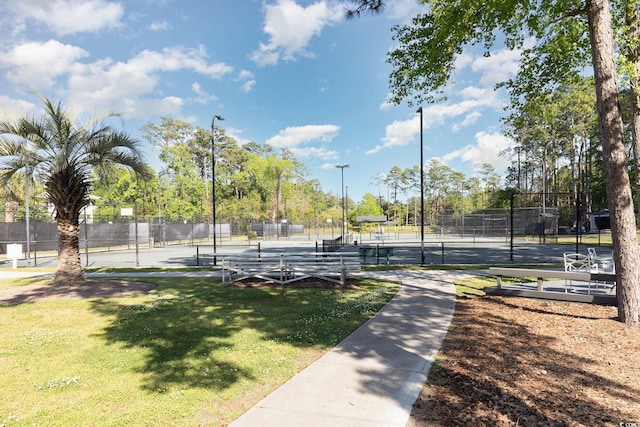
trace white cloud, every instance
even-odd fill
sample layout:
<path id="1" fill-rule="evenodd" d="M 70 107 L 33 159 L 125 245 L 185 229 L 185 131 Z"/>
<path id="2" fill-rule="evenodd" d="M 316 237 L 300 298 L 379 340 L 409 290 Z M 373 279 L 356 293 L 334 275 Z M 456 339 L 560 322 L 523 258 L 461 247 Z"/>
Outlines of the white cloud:
<path id="1" fill-rule="evenodd" d="M 420 4 L 417 0 L 396 0 L 388 3 L 388 10 L 384 13 L 388 14 L 389 18 L 399 20 L 408 25 L 414 17 L 429 8 L 425 5 Z"/>
<path id="2" fill-rule="evenodd" d="M 484 163 L 488 163 L 492 165 L 497 169 L 504 169 L 510 165 L 510 160 L 501 156 L 498 154 L 512 145 L 512 140 L 504 135 L 496 132 L 490 133 L 482 131 L 475 134 L 476 143 L 473 145 L 468 145 L 460 149 L 447 154 L 442 158 L 445 162 L 450 161 L 455 159 L 459 159 L 464 162 L 471 163 L 474 167 L 478 167 Z"/>
<path id="3" fill-rule="evenodd" d="M 390 110 L 395 105 L 388 100 L 391 98 L 391 94 L 390 93 L 386 96 L 388 97 L 379 105 L 379 110 L 384 111 Z"/>
<path id="4" fill-rule="evenodd" d="M 291 149 L 291 151 L 296 157 L 303 158 L 311 158 L 330 159 L 334 159 L 338 158 L 338 154 L 336 150 L 330 150 L 323 146 L 319 147 L 314 147 L 309 146 L 305 147 L 300 147 Z"/>
<path id="5" fill-rule="evenodd" d="M 241 146 L 247 143 L 252 142 L 254 141 L 243 136 L 244 131 L 241 129 L 230 127 L 225 127 L 225 134 L 230 137 L 236 140 L 239 146 Z"/>
<path id="6" fill-rule="evenodd" d="M 197 95 L 197 97 L 194 101 L 200 104 L 204 104 L 208 102 L 209 101 L 216 101 L 218 98 L 214 95 L 212 95 L 206 92 L 202 89 L 200 84 L 198 82 L 194 82 L 191 86 L 192 91 Z"/>
<path id="7" fill-rule="evenodd" d="M 335 151 L 326 149 L 323 145 L 313 147 L 312 143 L 317 143 L 324 144 L 332 141 L 340 130 L 340 126 L 330 125 L 306 125 L 308 126 L 289 127 L 279 132 L 279 134 L 268 139 L 266 143 L 275 147 L 280 148 L 287 149 L 293 152 L 297 157 L 304 158 L 316 157 L 321 158 L 336 158 L 337 154 Z"/>
<path id="8" fill-rule="evenodd" d="M 253 89 L 256 83 L 256 81 L 254 80 L 249 80 L 242 83 L 241 88 L 242 92 L 247 93 L 251 92 Z"/>
<path id="9" fill-rule="evenodd" d="M 154 21 L 149 25 L 148 29 L 152 31 L 165 31 L 171 28 L 170 24 L 166 21 Z"/>
<path id="10" fill-rule="evenodd" d="M 21 99 L 13 99 L 3 95 L 0 95 L 0 117 L 12 120 L 22 117 L 35 115 L 38 111 L 39 107 L 32 103 Z"/>
<path id="11" fill-rule="evenodd" d="M 329 91 L 330 87 L 328 82 L 327 79 L 323 78 L 318 80 L 319 88 L 319 92 L 324 93 Z"/>
<path id="12" fill-rule="evenodd" d="M 420 125 L 420 116 L 417 116 L 411 119 L 403 121 L 395 121 L 385 127 L 386 133 L 385 137 L 381 139 L 383 143 L 366 152 L 368 154 L 374 154 L 386 148 L 391 148 L 395 146 L 403 146 L 407 145 L 414 140 L 416 134 L 419 133 Z"/>
<path id="13" fill-rule="evenodd" d="M 107 29 L 117 28 L 121 25 L 120 21 L 125 10 L 121 3 L 102 0 L 8 0 L 4 6 L 14 14 L 9 22 L 16 27 L 28 31 L 30 21 L 36 21 L 48 26 L 50 30 L 60 35 L 74 34 L 84 32 L 95 32 Z"/>
<path id="14" fill-rule="evenodd" d="M 305 7 L 299 5 L 293 0 L 277 0 L 277 3 L 265 5 L 265 20 L 263 29 L 270 39 L 268 43 L 260 43 L 259 48 L 251 53 L 251 59 L 260 66 L 274 65 L 280 60 L 293 60 L 298 56 L 314 56 L 306 49 L 312 38 L 320 34 L 325 26 L 330 25 L 343 19 L 344 11 L 341 5 L 335 4 L 330 5 L 325 1 L 320 1 Z"/>
<path id="15" fill-rule="evenodd" d="M 470 54 L 466 52 L 463 52 L 456 57 L 454 62 L 454 66 L 456 70 L 460 70 L 468 66 L 473 63 L 474 59 L 473 55 Z"/>
<path id="16" fill-rule="evenodd" d="M 124 116 L 129 117 L 142 119 L 147 117 L 159 115 L 179 115 L 184 101 L 181 98 L 173 96 L 168 96 L 160 99 L 147 98 L 137 99 L 127 99 L 116 105 L 115 110 L 122 113 Z"/>
<path id="17" fill-rule="evenodd" d="M 145 72 L 162 71 L 192 70 L 200 74 L 207 75 L 212 78 L 219 79 L 224 75 L 232 71 L 232 67 L 224 63 L 213 63 L 209 64 L 206 59 L 207 54 L 205 47 L 201 45 L 196 48 L 185 48 L 181 46 L 163 48 L 161 52 L 155 51 L 145 50 L 132 59 L 127 63 L 127 67 Z"/>
<path id="18" fill-rule="evenodd" d="M 481 72 L 480 83 L 487 86 L 493 86 L 498 83 L 506 81 L 518 72 L 521 54 L 519 50 L 503 49 L 493 53 L 488 57 L 481 56 L 475 59 L 471 64 L 471 69 L 475 72 Z"/>
<path id="19" fill-rule="evenodd" d="M 452 124 L 452 130 L 457 131 L 463 127 L 473 124 L 481 115 L 480 111 L 485 108 L 498 109 L 503 105 L 494 90 L 490 88 L 477 88 L 469 86 L 454 94 L 461 98 L 461 102 L 445 104 L 435 104 L 423 108 L 423 129 L 428 129 L 433 126 L 443 124 L 450 120 L 464 115 L 464 121 Z M 382 143 L 367 151 L 367 154 L 374 154 L 384 149 L 407 145 L 414 141 L 420 129 L 419 115 L 403 121 L 395 121 L 385 127 L 385 135 L 382 139 Z M 385 109 L 388 105 L 382 104 L 379 109 Z"/>
<path id="20" fill-rule="evenodd" d="M 163 88 L 159 86 L 163 73 L 182 71 L 188 71 L 218 80 L 233 71 L 233 67 L 221 62 L 210 62 L 205 48 L 201 46 L 194 48 L 187 48 L 180 46 L 168 47 L 160 51 L 145 50 L 125 61 L 117 61 L 107 58 L 85 63 L 80 61 L 89 55 L 87 51 L 75 46 L 61 43 L 55 40 L 44 42 L 30 42 L 17 45 L 5 52 L 0 52 L 0 70 L 4 70 L 8 79 L 19 89 L 24 88 L 46 91 L 54 88 L 59 95 L 64 92 L 70 106 L 79 111 L 93 111 L 97 109 L 116 108 L 123 113 L 143 117 L 147 114 L 154 114 L 158 111 L 165 114 L 172 114 L 179 110 L 185 101 L 177 97 L 162 93 Z M 205 102 L 216 100 L 215 96 L 208 94 L 197 83 L 190 88 L 199 96 L 192 101 Z M 250 76 L 244 72 L 245 79 Z"/>
<path id="21" fill-rule="evenodd" d="M 239 80 L 245 80 L 252 79 L 255 77 L 253 73 L 247 70 L 241 70 L 238 77 Z"/>
<path id="22" fill-rule="evenodd" d="M 457 132 L 464 128 L 472 125 L 476 123 L 477 121 L 482 115 L 479 111 L 474 111 L 465 116 L 462 122 L 459 122 L 452 125 L 452 131 Z"/>
<path id="23" fill-rule="evenodd" d="M 88 56 L 88 52 L 78 47 L 61 43 L 55 40 L 50 40 L 44 43 L 38 42 L 29 42 L 18 45 L 9 51 L 0 54 L 0 68 L 7 69 L 7 77 L 13 82 L 27 87 L 35 86 L 39 89 L 46 89 L 52 87 L 57 77 L 67 73 L 73 64 L 81 58 Z"/>
<path id="24" fill-rule="evenodd" d="M 122 111 L 125 115 L 137 108 L 134 115 L 143 117 L 147 114 L 153 114 L 164 106 L 168 108 L 163 114 L 173 113 L 182 105 L 183 101 L 178 102 L 179 98 L 170 96 L 159 99 L 139 99 L 150 95 L 157 91 L 161 73 L 188 70 L 213 78 L 219 78 L 232 71 L 232 67 L 222 63 L 207 63 L 206 52 L 202 47 L 191 49 L 180 47 L 168 47 L 159 52 L 146 50 L 126 62 L 117 62 L 107 59 L 88 64 L 77 63 L 71 66 L 69 82 L 69 98 L 77 104 L 112 105 L 119 100 L 127 107 Z M 192 90 L 200 96 L 199 100 L 212 99 L 212 95 L 206 94 L 197 83 Z"/>
<path id="25" fill-rule="evenodd" d="M 253 90 L 253 88 L 256 84 L 255 75 L 251 72 L 247 70 L 241 70 L 236 80 L 241 83 L 241 88 L 242 92 L 247 93 Z"/>

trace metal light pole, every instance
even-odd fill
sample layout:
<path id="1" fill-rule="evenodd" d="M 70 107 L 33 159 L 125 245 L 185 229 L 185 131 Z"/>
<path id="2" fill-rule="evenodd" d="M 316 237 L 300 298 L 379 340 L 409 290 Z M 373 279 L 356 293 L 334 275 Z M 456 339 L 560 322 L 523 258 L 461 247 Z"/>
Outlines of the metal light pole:
<path id="1" fill-rule="evenodd" d="M 161 181 L 162 171 L 158 174 L 157 183 L 157 199 L 158 221 L 158 237 L 160 240 L 160 245 L 162 242 L 162 227 L 161 204 Z"/>
<path id="2" fill-rule="evenodd" d="M 163 169 L 159 171 L 157 179 L 157 199 L 158 221 L 158 231 L 157 235 L 159 240 L 159 244 L 164 246 L 165 238 L 165 233 L 161 206 L 162 206 L 161 181 L 162 176 L 168 175 L 167 169 Z"/>
<path id="3" fill-rule="evenodd" d="M 421 265 L 425 264 L 424 237 L 424 171 L 423 148 L 423 110 L 421 106 L 416 112 L 420 114 L 420 211 L 421 221 L 420 225 L 421 247 Z"/>
<path id="4" fill-rule="evenodd" d="M 344 204 L 345 208 L 345 217 L 348 217 L 348 205 L 346 204 L 346 200 L 348 200 L 348 186 L 345 186 L 345 200 Z M 346 220 L 345 223 L 345 234 L 348 234 L 348 220 Z"/>
<path id="5" fill-rule="evenodd" d="M 212 119 L 211 128 L 211 144 L 212 166 L 212 203 L 213 225 L 213 266 L 217 265 L 217 259 L 216 254 L 217 250 L 216 241 L 216 195 L 215 172 L 215 149 L 214 151 L 215 143 L 215 129 L 214 131 L 215 120 L 223 121 L 225 119 L 218 115 L 214 115 Z"/>
<path id="6" fill-rule="evenodd" d="M 31 174 L 31 168 L 27 167 L 25 179 L 25 208 L 26 230 L 26 249 L 27 267 L 31 267 L 30 248 L 30 217 L 29 194 L 29 182 Z"/>
<path id="7" fill-rule="evenodd" d="M 344 245 L 346 238 L 345 231 L 344 233 L 345 227 L 345 209 L 344 186 L 344 168 L 348 168 L 350 166 L 347 164 L 343 164 L 341 165 L 335 165 L 336 168 L 340 168 L 341 170 L 341 181 L 342 203 L 342 222 L 341 226 L 342 244 Z"/>

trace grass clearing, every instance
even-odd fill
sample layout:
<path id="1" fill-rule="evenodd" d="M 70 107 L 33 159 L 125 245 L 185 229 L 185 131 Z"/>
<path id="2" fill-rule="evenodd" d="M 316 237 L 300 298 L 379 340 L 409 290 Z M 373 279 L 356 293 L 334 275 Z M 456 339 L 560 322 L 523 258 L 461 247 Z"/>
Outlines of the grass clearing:
<path id="1" fill-rule="evenodd" d="M 332 347 L 379 310 L 398 290 L 399 284 L 363 279 L 357 288 L 344 291 L 337 289 L 223 288 L 219 281 L 205 278 L 148 278 L 159 286 L 146 295 L 114 299 L 62 299 L 0 307 L 0 365 L 4 374 L 0 377 L 0 426 L 46 425 L 51 426 L 90 425 L 110 426 L 133 425 L 160 426 L 227 425 L 260 399 Z M 12 286 L 19 286 L 23 281 L 14 281 Z"/>

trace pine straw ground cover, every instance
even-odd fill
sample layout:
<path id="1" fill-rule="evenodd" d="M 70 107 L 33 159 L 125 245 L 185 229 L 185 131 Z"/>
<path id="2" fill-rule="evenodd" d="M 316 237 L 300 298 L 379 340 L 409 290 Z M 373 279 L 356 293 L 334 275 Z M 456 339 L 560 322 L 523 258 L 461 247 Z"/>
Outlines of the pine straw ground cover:
<path id="1" fill-rule="evenodd" d="M 522 298 L 459 296 L 452 324 L 412 413 L 407 427 L 446 426 L 618 426 L 625 422 L 640 424 L 640 328 L 631 328 L 615 320 L 618 308 L 576 303 L 550 302 Z"/>

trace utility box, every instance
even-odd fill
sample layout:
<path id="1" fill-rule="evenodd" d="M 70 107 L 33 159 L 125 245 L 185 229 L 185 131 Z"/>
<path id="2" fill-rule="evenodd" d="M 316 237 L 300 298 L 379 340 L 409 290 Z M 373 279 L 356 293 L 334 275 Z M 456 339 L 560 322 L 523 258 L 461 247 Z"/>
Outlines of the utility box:
<path id="1" fill-rule="evenodd" d="M 14 269 L 17 268 L 17 260 L 22 258 L 22 244 L 8 244 L 7 247 L 7 259 L 11 259 L 12 261 L 12 266 Z"/>

